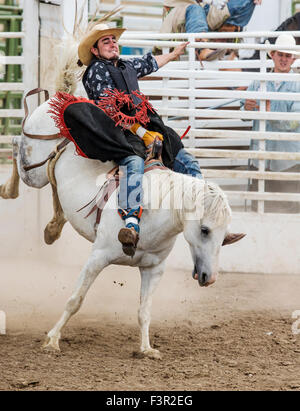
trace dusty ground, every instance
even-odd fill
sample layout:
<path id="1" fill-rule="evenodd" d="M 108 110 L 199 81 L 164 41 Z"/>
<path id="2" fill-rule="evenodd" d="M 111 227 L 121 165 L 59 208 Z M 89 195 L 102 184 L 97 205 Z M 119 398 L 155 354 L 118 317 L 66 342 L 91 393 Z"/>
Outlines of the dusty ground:
<path id="1" fill-rule="evenodd" d="M 207 289 L 200 288 L 189 272 L 167 272 L 154 297 L 151 334 L 152 345 L 162 352 L 162 360 L 141 359 L 136 355 L 139 345 L 139 333 L 136 316 L 138 301 L 139 276 L 135 269 L 115 267 L 109 267 L 96 282 L 90 291 L 82 309 L 69 323 L 63 333 L 60 354 L 52 354 L 41 351 L 41 346 L 46 333 L 58 318 L 72 289 L 78 273 L 78 267 L 63 267 L 52 263 L 23 261 L 18 268 L 10 261 L 2 261 L 0 280 L 0 310 L 5 311 L 7 318 L 7 335 L 0 335 L 0 390 L 223 390 L 300 390 L 300 334 L 292 333 L 292 313 L 300 308 L 300 276 L 221 274 L 216 284 Z"/>

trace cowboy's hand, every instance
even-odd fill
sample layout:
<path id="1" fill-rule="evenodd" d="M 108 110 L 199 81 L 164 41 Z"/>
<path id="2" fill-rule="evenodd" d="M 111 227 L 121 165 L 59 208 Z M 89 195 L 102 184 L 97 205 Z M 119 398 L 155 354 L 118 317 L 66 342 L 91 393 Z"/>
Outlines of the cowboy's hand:
<path id="1" fill-rule="evenodd" d="M 252 111 L 258 109 L 259 109 L 259 107 L 256 100 L 254 99 L 246 99 L 244 106 L 244 109 L 247 110 Z"/>
<path id="2" fill-rule="evenodd" d="M 175 47 L 172 53 L 173 58 L 174 60 L 185 53 L 186 48 L 189 43 L 190 42 L 185 42 Z"/>
<path id="3" fill-rule="evenodd" d="M 163 141 L 163 135 L 155 131 L 150 131 L 146 130 L 146 132 L 142 138 L 146 147 L 152 144 L 156 138 L 159 138 L 159 140 Z"/>
<path id="4" fill-rule="evenodd" d="M 148 146 L 152 144 L 156 138 L 158 138 L 162 141 L 163 141 L 163 137 L 162 134 L 159 133 L 154 131 L 149 131 L 143 127 L 138 123 L 136 123 L 132 125 L 130 129 L 131 132 L 137 135 L 143 140 L 145 145 Z"/>
<path id="5" fill-rule="evenodd" d="M 255 5 L 261 5 L 262 4 L 262 0 L 253 0 Z"/>

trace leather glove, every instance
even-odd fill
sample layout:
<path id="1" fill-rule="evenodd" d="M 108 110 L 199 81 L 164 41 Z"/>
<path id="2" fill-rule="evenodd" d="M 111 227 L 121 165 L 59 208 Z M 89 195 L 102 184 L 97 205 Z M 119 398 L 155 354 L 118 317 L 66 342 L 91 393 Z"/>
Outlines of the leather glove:
<path id="1" fill-rule="evenodd" d="M 159 140 L 163 141 L 163 135 L 155 131 L 149 131 L 141 126 L 139 123 L 135 123 L 132 127 L 131 125 L 130 131 L 134 134 L 138 135 L 143 140 L 146 147 L 152 144 L 156 138 L 159 138 Z"/>

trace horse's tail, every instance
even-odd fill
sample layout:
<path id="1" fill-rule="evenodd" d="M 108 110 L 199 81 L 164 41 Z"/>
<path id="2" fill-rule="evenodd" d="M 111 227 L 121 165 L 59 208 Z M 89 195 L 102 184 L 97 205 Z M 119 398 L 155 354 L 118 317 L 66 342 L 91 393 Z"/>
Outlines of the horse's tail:
<path id="1" fill-rule="evenodd" d="M 55 80 L 55 91 L 67 93 L 73 95 L 77 87 L 78 82 L 81 78 L 83 74 L 83 68 L 78 66 L 77 63 L 78 58 L 77 55 L 78 44 L 73 37 L 69 36 L 57 47 L 58 53 L 58 63 L 56 67 L 57 72 Z"/>
<path id="2" fill-rule="evenodd" d="M 77 8 L 77 0 L 76 2 L 75 21 L 72 35 L 65 30 L 67 34 L 64 40 L 57 47 L 57 58 L 55 82 L 55 92 L 64 92 L 73 95 L 77 87 L 78 83 L 81 79 L 86 68 L 80 65 L 78 55 L 78 45 L 83 37 L 94 25 L 105 22 L 112 16 L 119 12 L 123 7 L 117 7 L 99 19 L 96 19 L 100 12 L 100 7 L 98 6 L 88 24 L 84 28 L 82 23 L 83 21 L 84 11 L 87 1 L 85 1 L 78 13 Z"/>

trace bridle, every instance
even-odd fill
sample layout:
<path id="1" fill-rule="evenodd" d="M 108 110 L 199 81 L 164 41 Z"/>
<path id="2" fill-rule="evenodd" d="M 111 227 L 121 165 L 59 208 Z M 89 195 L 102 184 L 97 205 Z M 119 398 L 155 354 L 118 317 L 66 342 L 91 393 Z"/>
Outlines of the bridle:
<path id="1" fill-rule="evenodd" d="M 34 134 L 30 134 L 24 131 L 25 122 L 28 116 L 29 112 L 27 102 L 27 97 L 36 94 L 43 92 L 45 93 L 45 101 L 49 100 L 49 93 L 47 90 L 40 88 L 35 88 L 27 93 L 24 98 L 24 105 L 25 115 L 22 122 L 22 132 L 25 136 L 33 139 L 44 140 L 54 140 L 63 137 L 60 133 L 45 135 Z M 43 165 L 56 156 L 58 152 L 66 146 L 70 142 L 68 139 L 64 139 L 62 142 L 57 145 L 55 149 L 49 155 L 44 161 L 23 167 L 24 171 L 28 171 L 35 168 L 39 167 Z"/>

